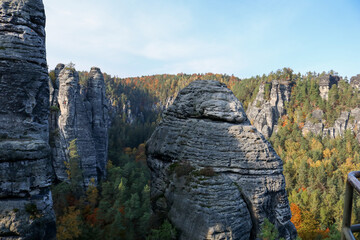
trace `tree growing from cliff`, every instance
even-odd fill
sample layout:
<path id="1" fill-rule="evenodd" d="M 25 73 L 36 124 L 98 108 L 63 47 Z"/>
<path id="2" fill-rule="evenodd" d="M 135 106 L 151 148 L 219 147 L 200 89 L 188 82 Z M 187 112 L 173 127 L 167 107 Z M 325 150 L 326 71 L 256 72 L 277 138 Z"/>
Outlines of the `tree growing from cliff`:
<path id="1" fill-rule="evenodd" d="M 68 153 L 69 151 L 69 160 L 70 161 L 66 162 L 65 161 L 66 171 L 68 175 L 68 179 L 70 180 L 71 188 L 72 188 L 74 192 L 78 193 L 80 196 L 83 192 L 83 178 L 82 171 L 80 167 L 80 159 L 77 148 L 76 143 L 77 139 L 73 139 L 73 140 L 69 142 Z"/>

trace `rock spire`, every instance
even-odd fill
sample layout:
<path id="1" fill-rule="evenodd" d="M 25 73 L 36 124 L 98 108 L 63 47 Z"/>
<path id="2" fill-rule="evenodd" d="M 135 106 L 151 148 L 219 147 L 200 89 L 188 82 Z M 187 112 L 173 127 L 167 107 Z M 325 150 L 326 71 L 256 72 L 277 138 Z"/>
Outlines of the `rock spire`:
<path id="1" fill-rule="evenodd" d="M 52 207 L 52 201 L 50 187 L 52 180 L 52 170 L 50 158 L 50 150 L 48 142 L 49 133 L 48 129 L 49 99 L 48 76 L 45 46 L 45 15 L 42 0 L 1 0 L 0 5 L 0 128 L 0 239 L 54 239 L 56 234 L 55 227 L 55 217 Z"/>

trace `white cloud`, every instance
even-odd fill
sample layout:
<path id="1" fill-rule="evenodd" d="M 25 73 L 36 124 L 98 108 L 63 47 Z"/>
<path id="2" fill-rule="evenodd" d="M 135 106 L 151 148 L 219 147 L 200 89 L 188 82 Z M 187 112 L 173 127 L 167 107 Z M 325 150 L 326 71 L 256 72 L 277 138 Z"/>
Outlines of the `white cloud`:
<path id="1" fill-rule="evenodd" d="M 306 1 L 299 3 L 280 1 L 269 2 L 265 1 L 229 1 L 221 4 L 217 1 L 209 1 L 127 0 L 44 0 L 47 18 L 47 47 L 48 63 L 52 69 L 58 62 L 74 62 L 79 70 L 87 70 L 92 66 L 96 65 L 111 74 L 122 76 L 160 73 L 195 72 L 217 72 L 247 76 L 265 73 L 287 66 L 294 68 L 308 66 L 307 62 L 308 56 L 312 57 L 314 52 L 326 53 L 331 51 L 322 46 L 316 45 L 312 39 L 328 36 L 320 31 L 311 35 L 307 33 L 307 28 L 302 26 L 303 18 L 311 23 L 315 16 L 306 16 L 305 11 L 318 12 L 312 1 Z M 352 40 L 341 51 L 351 48 Z M 334 46 L 341 45 L 333 41 Z M 304 46 L 304 39 L 309 44 Z M 300 28 L 294 30 L 293 25 Z M 355 65 L 357 61 L 349 61 Z M 333 37 L 326 40 L 331 42 Z"/>

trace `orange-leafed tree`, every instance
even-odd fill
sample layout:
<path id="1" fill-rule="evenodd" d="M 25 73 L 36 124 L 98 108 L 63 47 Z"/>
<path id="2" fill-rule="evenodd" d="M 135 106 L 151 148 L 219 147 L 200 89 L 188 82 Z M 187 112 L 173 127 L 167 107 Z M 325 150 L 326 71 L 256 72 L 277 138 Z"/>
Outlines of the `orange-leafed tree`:
<path id="1" fill-rule="evenodd" d="M 291 203 L 290 207 L 292 215 L 291 220 L 291 221 L 294 225 L 297 230 L 300 230 L 301 224 L 301 211 L 298 205 L 294 203 Z"/>

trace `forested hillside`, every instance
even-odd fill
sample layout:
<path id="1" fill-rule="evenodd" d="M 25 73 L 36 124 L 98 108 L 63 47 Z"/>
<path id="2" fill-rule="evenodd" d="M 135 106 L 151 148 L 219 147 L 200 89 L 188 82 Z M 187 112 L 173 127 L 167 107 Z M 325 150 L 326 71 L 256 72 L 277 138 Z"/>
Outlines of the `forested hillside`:
<path id="1" fill-rule="evenodd" d="M 269 139 L 275 149 L 284 162 L 284 172 L 289 199 L 293 216 L 292 221 L 295 225 L 301 239 L 338 239 L 342 218 L 345 179 L 349 172 L 360 168 L 360 147 L 356 137 L 356 131 L 347 130 L 342 134 L 335 137 L 319 135 L 303 131 L 304 125 L 310 121 L 318 121 L 312 115 L 313 110 L 321 110 L 323 114 L 320 120 L 327 127 L 332 127 L 343 111 L 349 111 L 360 106 L 360 95 L 357 88 L 351 85 L 347 79 L 342 79 L 329 90 L 327 101 L 320 96 L 319 81 L 327 74 L 337 75 L 333 72 L 319 74 L 312 72 L 304 74 L 295 74 L 289 67 L 266 75 L 245 79 L 212 73 L 187 75 L 187 74 L 147 76 L 123 79 L 104 74 L 108 97 L 111 104 L 112 125 L 109 131 L 109 151 L 108 178 L 98 188 L 92 187 L 85 193 L 79 193 L 73 188 L 76 184 L 68 185 L 64 188 L 55 189 L 55 194 L 66 192 L 66 197 L 56 207 L 62 215 L 58 220 L 58 226 L 73 229 L 72 238 L 65 236 L 58 229 L 58 239 L 96 239 L 95 236 L 114 240 L 119 233 L 125 239 L 144 239 L 146 235 L 150 239 L 172 239 L 176 231 L 166 222 L 162 223 L 150 218 L 149 173 L 146 165 L 145 148 L 144 144 L 154 130 L 161 117 L 161 112 L 172 102 L 178 91 L 193 81 L 199 79 L 208 79 L 217 80 L 226 84 L 243 104 L 245 109 L 255 100 L 260 84 L 265 84 L 265 96 L 270 94 L 267 83 L 277 80 L 292 82 L 290 102 L 285 103 L 287 113 L 279 118 L 277 129 Z M 354 220 L 360 222 L 360 199 L 355 199 Z M 80 81 L 85 81 L 87 72 L 80 72 Z M 82 218 L 75 218 L 72 214 L 77 211 L 81 214 Z M 161 230 L 152 230 L 149 236 L 150 228 L 158 228 L 162 225 Z"/>
<path id="2" fill-rule="evenodd" d="M 311 114 L 314 110 L 323 110 L 322 121 L 327 126 L 333 126 L 342 111 L 349 111 L 360 106 L 360 95 L 357 88 L 353 88 L 347 80 L 340 80 L 337 86 L 333 85 L 328 94 L 328 100 L 321 99 L 319 92 L 319 79 L 323 75 L 309 73 L 297 80 L 292 92 L 291 99 L 286 109 L 288 113 L 282 117 L 279 123 L 279 129 L 277 133 L 272 135 L 270 140 L 277 152 L 283 160 L 288 194 L 293 214 L 293 219 L 300 236 L 306 236 L 305 239 L 314 239 L 316 235 L 325 233 L 330 230 L 340 229 L 342 221 L 343 206 L 344 202 L 345 183 L 347 175 L 350 171 L 359 170 L 360 165 L 359 144 L 356 138 L 356 129 L 352 131 L 348 130 L 341 136 L 334 137 L 316 135 L 310 132 L 305 135 L 302 129 L 307 119 L 311 121 L 316 121 Z M 355 199 L 354 222 L 360 222 L 360 200 Z M 333 238 L 339 239 L 339 236 Z"/>

